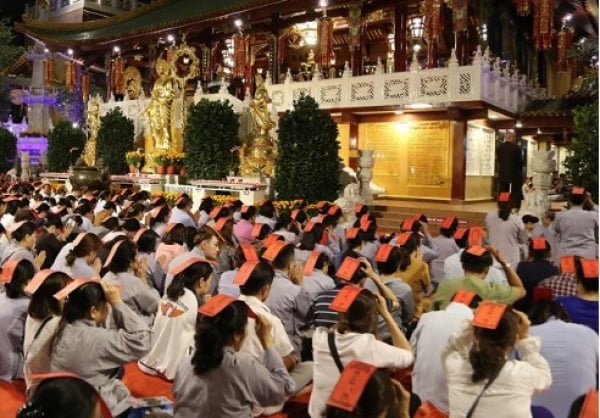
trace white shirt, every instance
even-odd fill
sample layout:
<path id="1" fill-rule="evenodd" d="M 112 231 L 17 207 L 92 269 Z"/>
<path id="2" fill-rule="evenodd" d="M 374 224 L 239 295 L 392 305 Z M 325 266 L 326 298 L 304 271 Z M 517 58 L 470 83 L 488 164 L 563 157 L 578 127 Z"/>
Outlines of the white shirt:
<path id="1" fill-rule="evenodd" d="M 378 341 L 373 334 L 361 334 L 349 332 L 345 334 L 341 334 L 335 331 L 335 344 L 341 361 L 344 366 L 354 359 L 382 368 L 407 368 L 413 361 L 412 352 Z M 314 364 L 313 387 L 309 404 L 309 415 L 313 418 L 321 418 L 325 412 L 327 400 L 339 378 L 340 373 L 331 355 L 328 344 L 328 331 L 324 328 L 317 328 L 313 336 L 313 348 Z"/>
<path id="2" fill-rule="evenodd" d="M 268 218 L 262 215 L 257 215 L 255 219 L 255 223 L 264 224 L 268 224 L 272 230 L 275 226 L 277 221 L 275 220 L 277 219 L 269 218 Z"/>
<path id="3" fill-rule="evenodd" d="M 415 362 L 412 373 L 412 391 L 419 396 L 422 402 L 428 401 L 444 412 L 448 412 L 448 391 L 444 369 L 441 359 L 442 352 L 448 343 L 450 336 L 460 330 L 465 319 L 471 320 L 474 314 L 469 307 L 461 303 L 451 302 L 444 310 L 428 312 L 422 315 L 415 330 L 411 336 L 410 342 L 415 356 Z"/>
<path id="4" fill-rule="evenodd" d="M 194 220 L 187 212 L 176 207 L 173 207 L 170 218 L 168 223 L 181 223 L 185 226 L 197 227 L 197 226 Z"/>
<path id="5" fill-rule="evenodd" d="M 64 272 L 66 268 L 66 257 L 69 253 L 74 247 L 73 242 L 69 242 L 64 245 L 59 252 L 54 262 L 51 267 L 51 270 Z"/>
<path id="6" fill-rule="evenodd" d="M 265 317 L 272 324 L 272 330 L 273 346 L 282 358 L 289 355 L 295 350 L 290 341 L 282 323 L 276 316 L 272 314 L 270 310 L 264 303 L 254 296 L 240 295 L 239 300 L 243 301 L 249 306 L 252 311 Z M 260 361 L 264 353 L 264 350 L 256 333 L 255 326 L 256 323 L 254 318 L 248 318 L 248 322 L 246 328 L 246 337 L 240 351 L 248 354 Z"/>
<path id="7" fill-rule="evenodd" d="M 81 278 L 90 279 L 94 278 L 99 277 L 99 273 L 98 273 L 86 262 L 84 258 L 75 258 L 72 266 L 67 266 L 66 264 L 62 267 L 61 271 L 73 278 Z"/>
<path id="8" fill-rule="evenodd" d="M 465 276 L 461 261 L 460 262 L 461 255 L 464 249 L 460 249 L 460 251 L 447 257 L 444 263 L 444 280 L 448 280 L 452 279 L 461 278 Z M 493 263 L 484 279 L 484 281 L 491 283 L 497 283 L 505 285 L 509 285 L 505 274 L 500 264 L 494 258 Z"/>
<path id="9" fill-rule="evenodd" d="M 540 339 L 536 337 L 529 337 L 519 341 L 516 345 L 522 360 L 507 360 L 497 377 L 481 398 L 473 417 L 515 418 L 531 418 L 531 399 L 534 394 L 547 390 L 552 381 L 549 364 L 540 354 Z M 450 404 L 449 418 L 464 418 L 472 404 L 487 382 L 487 379 L 473 384 L 471 378 L 473 370 L 468 358 L 473 341 L 472 327 L 467 321 L 461 332 L 453 336 L 443 354 L 443 360 L 448 384 L 449 406 Z"/>

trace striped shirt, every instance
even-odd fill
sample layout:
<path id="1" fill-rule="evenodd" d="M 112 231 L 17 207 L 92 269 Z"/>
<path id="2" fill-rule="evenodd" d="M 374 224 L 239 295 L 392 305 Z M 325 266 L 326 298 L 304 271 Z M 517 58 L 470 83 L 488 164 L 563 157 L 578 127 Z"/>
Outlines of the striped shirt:
<path id="1" fill-rule="evenodd" d="M 322 327 L 329 328 L 337 323 L 338 317 L 338 313 L 329 308 L 330 305 L 343 286 L 341 286 L 334 289 L 323 292 L 316 297 L 312 306 L 313 312 L 313 321 L 315 327 Z"/>

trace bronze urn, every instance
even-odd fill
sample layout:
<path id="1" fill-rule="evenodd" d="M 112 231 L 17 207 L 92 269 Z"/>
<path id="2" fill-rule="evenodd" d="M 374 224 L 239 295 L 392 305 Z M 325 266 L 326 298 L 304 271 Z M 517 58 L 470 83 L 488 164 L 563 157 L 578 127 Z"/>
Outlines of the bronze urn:
<path id="1" fill-rule="evenodd" d="M 110 173 L 103 167 L 100 161 L 97 166 L 88 166 L 82 158 L 79 158 L 72 168 L 72 173 L 69 180 L 73 188 L 79 189 L 84 186 L 91 190 L 104 190 L 110 188 Z"/>

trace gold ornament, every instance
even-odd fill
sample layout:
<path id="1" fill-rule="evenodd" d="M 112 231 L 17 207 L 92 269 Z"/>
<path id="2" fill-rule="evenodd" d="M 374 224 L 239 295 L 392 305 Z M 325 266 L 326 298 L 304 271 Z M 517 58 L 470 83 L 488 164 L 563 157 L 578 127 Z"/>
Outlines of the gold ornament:
<path id="1" fill-rule="evenodd" d="M 96 140 L 101 123 L 100 118 L 100 97 L 97 95 L 90 100 L 88 105 L 87 120 L 88 134 L 89 136 L 84 149 L 83 156 L 84 160 L 88 166 L 92 166 L 95 164 L 96 146 Z"/>

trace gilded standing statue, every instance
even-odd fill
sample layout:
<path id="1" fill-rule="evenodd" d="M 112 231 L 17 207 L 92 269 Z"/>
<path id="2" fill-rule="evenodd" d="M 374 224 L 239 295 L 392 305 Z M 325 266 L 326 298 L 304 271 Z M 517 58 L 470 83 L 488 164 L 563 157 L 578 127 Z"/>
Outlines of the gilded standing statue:
<path id="1" fill-rule="evenodd" d="M 97 95 L 91 99 L 88 105 L 87 118 L 86 120 L 87 124 L 89 137 L 84 149 L 83 156 L 84 160 L 88 166 L 92 166 L 95 164 L 96 148 L 96 141 L 101 122 L 100 115 L 100 97 Z"/>
<path id="2" fill-rule="evenodd" d="M 176 80 L 172 76 L 172 70 L 170 64 L 165 60 L 161 58 L 157 60 L 155 67 L 158 77 L 154 84 L 151 94 L 151 100 L 149 105 L 142 113 L 148 121 L 150 138 L 146 137 L 146 152 L 150 149 L 155 150 L 169 150 L 171 143 L 171 131 L 172 109 L 173 102 L 178 95 L 178 88 Z"/>
<path id="3" fill-rule="evenodd" d="M 277 156 L 277 148 L 276 144 L 271 137 L 269 132 L 275 125 L 271 118 L 268 106 L 271 102 L 261 74 L 257 74 L 255 79 L 256 83 L 256 88 L 254 98 L 249 105 L 250 111 L 255 127 L 251 140 L 243 145 L 240 156 L 240 169 L 242 176 L 247 177 L 264 176 L 271 177 L 274 173 L 275 163 Z"/>

